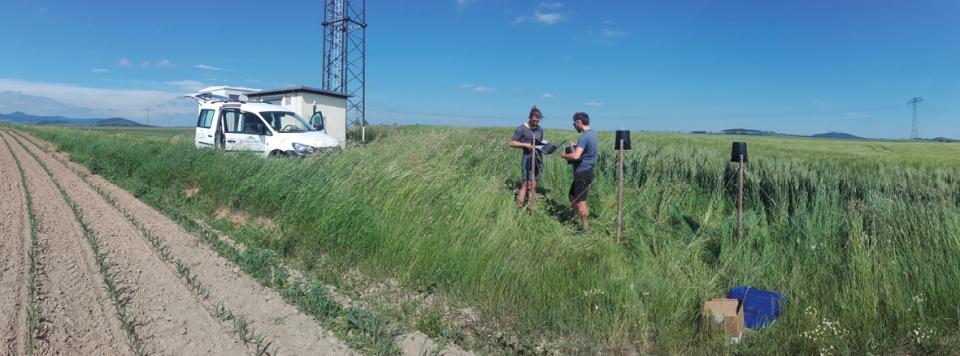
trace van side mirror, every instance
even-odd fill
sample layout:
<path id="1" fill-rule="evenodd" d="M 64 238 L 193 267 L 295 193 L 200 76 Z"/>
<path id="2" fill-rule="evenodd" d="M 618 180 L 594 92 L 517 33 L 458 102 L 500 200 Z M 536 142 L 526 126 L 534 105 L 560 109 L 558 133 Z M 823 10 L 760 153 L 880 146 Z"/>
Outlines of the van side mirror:
<path id="1" fill-rule="evenodd" d="M 325 130 L 324 123 L 324 118 L 321 112 L 317 112 L 312 115 L 312 116 L 310 120 L 310 123 L 313 128 L 318 131 L 323 131 Z"/>

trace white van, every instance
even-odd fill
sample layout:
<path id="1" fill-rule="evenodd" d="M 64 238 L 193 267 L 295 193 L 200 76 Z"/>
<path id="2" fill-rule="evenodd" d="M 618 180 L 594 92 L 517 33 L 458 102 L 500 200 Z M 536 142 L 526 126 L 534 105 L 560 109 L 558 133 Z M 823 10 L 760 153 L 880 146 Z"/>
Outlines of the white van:
<path id="1" fill-rule="evenodd" d="M 340 142 L 324 132 L 324 117 L 318 112 L 308 122 L 295 112 L 282 106 L 264 103 L 239 101 L 211 94 L 192 94 L 187 96 L 196 100 L 199 106 L 199 111 L 195 134 L 195 144 L 197 148 L 214 148 L 230 151 L 252 151 L 273 156 L 301 156 L 313 154 L 319 151 L 340 149 Z"/>

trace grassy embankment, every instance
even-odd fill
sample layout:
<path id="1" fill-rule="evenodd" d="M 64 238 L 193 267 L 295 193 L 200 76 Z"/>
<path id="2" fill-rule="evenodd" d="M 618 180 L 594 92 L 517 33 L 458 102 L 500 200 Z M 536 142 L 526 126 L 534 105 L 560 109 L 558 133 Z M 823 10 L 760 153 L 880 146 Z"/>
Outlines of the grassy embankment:
<path id="1" fill-rule="evenodd" d="M 316 261 L 342 267 L 357 266 L 374 277 L 392 276 L 411 289 L 435 292 L 478 309 L 487 323 L 521 336 L 522 346 L 535 346 L 541 337 L 551 340 L 547 346 L 569 351 L 636 349 L 649 352 L 683 353 L 733 351 L 698 320 L 703 299 L 723 295 L 726 288 L 740 284 L 783 292 L 788 298 L 783 315 L 774 326 L 749 334 L 737 350 L 748 353 L 787 350 L 809 353 L 946 352 L 959 346 L 960 294 L 960 145 L 936 143 L 861 142 L 749 137 L 634 134 L 634 150 L 627 153 L 624 242 L 612 241 L 615 203 L 615 161 L 611 134 L 601 134 L 602 155 L 590 199 L 595 231 L 587 237 L 574 237 L 565 200 L 571 174 L 558 157 L 548 157 L 543 196 L 534 212 L 516 209 L 512 193 L 518 182 L 518 153 L 504 145 L 511 130 L 425 127 L 378 128 L 374 143 L 322 158 L 278 160 L 194 150 L 190 131 L 178 138 L 130 136 L 122 133 L 40 128 L 30 130 L 57 144 L 74 159 L 156 206 L 181 208 L 209 219 L 220 206 L 272 219 L 280 233 L 236 233 L 244 243 L 271 249 L 296 266 L 322 274 Z M 745 237 L 735 238 L 734 169 L 728 162 L 730 140 L 743 139 L 751 144 L 745 198 Z M 574 139 L 574 132 L 550 131 L 548 139 Z M 197 187 L 200 193 L 189 199 L 182 192 Z"/>

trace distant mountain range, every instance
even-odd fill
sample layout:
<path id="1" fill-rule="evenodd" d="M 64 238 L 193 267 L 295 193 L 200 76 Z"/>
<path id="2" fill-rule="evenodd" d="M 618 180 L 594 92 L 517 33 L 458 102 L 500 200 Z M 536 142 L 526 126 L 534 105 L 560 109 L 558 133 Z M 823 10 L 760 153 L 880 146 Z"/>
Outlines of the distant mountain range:
<path id="1" fill-rule="evenodd" d="M 838 132 L 829 132 L 827 133 L 823 133 L 811 135 L 810 137 L 817 138 L 841 139 L 854 140 L 861 140 L 865 138 L 854 135 L 848 133 Z"/>
<path id="2" fill-rule="evenodd" d="M 846 140 L 873 140 L 870 138 L 866 138 L 843 132 L 830 132 L 811 135 L 801 135 L 780 133 L 772 131 L 768 131 L 740 128 L 735 129 L 728 129 L 717 132 L 699 131 L 691 131 L 692 134 L 716 134 L 739 135 L 773 136 L 790 137 L 801 137 Z M 952 142 L 956 142 L 959 140 L 945 137 L 938 137 L 934 138 L 922 138 L 916 139 L 913 141 Z"/>
<path id="3" fill-rule="evenodd" d="M 791 134 L 787 134 L 770 131 L 765 131 L 739 128 L 737 129 L 730 129 L 720 131 L 724 134 L 745 135 L 776 136 L 810 137 L 815 138 L 841 139 L 858 140 L 865 139 L 861 137 L 847 133 L 839 132 L 835 132 L 821 133 L 808 136 Z"/>
<path id="4" fill-rule="evenodd" d="M 134 121 L 122 118 L 92 118 L 84 119 L 70 118 L 59 116 L 37 116 L 24 113 L 19 111 L 9 114 L 0 114 L 0 122 L 7 122 L 28 125 L 65 125 L 88 126 L 118 126 L 141 127 L 152 127 Z"/>

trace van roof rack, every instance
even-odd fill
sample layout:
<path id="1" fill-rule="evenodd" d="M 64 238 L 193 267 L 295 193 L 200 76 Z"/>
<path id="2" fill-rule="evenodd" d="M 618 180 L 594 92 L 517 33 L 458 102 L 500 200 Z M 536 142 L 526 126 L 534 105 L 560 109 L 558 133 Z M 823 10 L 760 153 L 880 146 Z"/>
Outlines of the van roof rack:
<path id="1" fill-rule="evenodd" d="M 222 102 L 227 103 L 234 102 L 243 104 L 247 102 L 237 99 L 233 99 L 228 97 L 217 95 L 210 93 L 199 93 L 195 94 L 189 94 L 184 97 L 195 99 L 199 102 L 208 103 Z"/>

